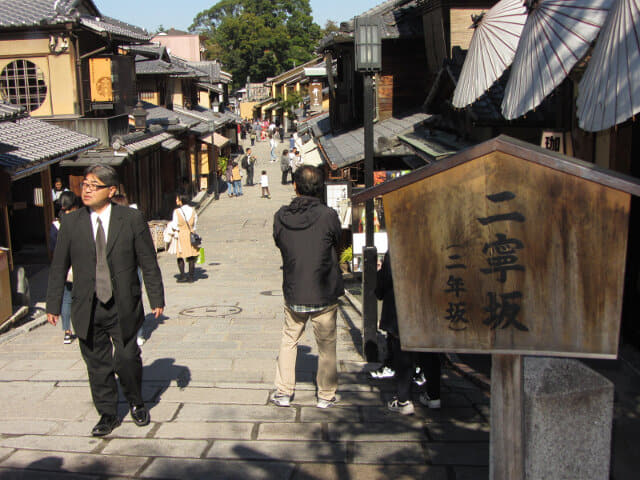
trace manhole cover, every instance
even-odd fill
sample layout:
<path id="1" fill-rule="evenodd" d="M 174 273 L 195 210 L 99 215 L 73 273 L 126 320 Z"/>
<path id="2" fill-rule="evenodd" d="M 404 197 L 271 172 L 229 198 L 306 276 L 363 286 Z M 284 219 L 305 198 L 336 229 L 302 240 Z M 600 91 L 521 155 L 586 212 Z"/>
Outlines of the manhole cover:
<path id="1" fill-rule="evenodd" d="M 278 290 L 273 290 L 271 291 L 266 291 L 260 292 L 261 295 L 266 296 L 275 296 L 273 297 L 283 296 L 282 293 L 282 291 Z"/>
<path id="2" fill-rule="evenodd" d="M 186 309 L 180 312 L 180 315 L 195 317 L 223 317 L 240 313 L 243 310 L 239 307 L 231 305 L 215 305 L 213 306 L 205 306 Z"/>

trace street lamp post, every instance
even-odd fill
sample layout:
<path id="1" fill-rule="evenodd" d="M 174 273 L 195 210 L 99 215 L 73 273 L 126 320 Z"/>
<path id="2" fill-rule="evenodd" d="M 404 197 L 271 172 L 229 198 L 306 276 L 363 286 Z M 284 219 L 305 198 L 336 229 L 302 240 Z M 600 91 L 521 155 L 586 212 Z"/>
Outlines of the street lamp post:
<path id="1" fill-rule="evenodd" d="M 365 188 L 373 187 L 374 140 L 373 129 L 374 104 L 373 75 L 381 70 L 381 52 L 380 17 L 357 17 L 355 21 L 355 63 L 356 71 L 363 74 L 364 125 L 365 179 Z M 364 258 L 363 279 L 363 337 L 364 351 L 367 361 L 378 361 L 377 334 L 377 300 L 375 296 L 375 291 L 377 263 L 377 252 L 374 242 L 374 207 L 373 198 L 365 202 L 365 247 L 363 253 Z"/>

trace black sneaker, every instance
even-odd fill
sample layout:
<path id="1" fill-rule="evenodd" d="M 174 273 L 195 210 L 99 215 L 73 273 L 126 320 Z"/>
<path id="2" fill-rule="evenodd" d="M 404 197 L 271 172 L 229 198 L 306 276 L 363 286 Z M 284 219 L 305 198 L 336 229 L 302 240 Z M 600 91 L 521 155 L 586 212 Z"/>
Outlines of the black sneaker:
<path id="1" fill-rule="evenodd" d="M 65 333 L 63 342 L 65 343 L 63 344 L 71 344 L 73 339 L 73 335 L 69 333 Z"/>

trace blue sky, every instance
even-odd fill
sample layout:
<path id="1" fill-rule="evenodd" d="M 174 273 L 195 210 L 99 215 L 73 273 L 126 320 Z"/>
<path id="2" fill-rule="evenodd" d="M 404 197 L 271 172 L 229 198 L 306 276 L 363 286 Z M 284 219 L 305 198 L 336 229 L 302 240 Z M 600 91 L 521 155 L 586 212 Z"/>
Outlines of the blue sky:
<path id="1" fill-rule="evenodd" d="M 94 0 L 95 4 L 103 14 L 144 28 L 154 32 L 160 24 L 167 28 L 173 27 L 185 31 L 191 24 L 196 14 L 214 5 L 218 0 Z M 337 23 L 348 20 L 374 6 L 383 2 L 383 0 L 310 0 L 315 22 L 324 27 L 327 20 L 333 20 Z"/>

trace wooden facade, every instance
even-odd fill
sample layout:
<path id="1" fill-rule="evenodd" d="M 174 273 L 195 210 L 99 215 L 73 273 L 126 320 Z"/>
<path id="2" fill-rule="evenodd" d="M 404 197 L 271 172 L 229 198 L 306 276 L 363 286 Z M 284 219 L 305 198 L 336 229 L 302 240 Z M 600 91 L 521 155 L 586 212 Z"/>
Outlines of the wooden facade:
<path id="1" fill-rule="evenodd" d="M 440 69 L 445 59 L 451 58 L 453 49 L 457 47 L 467 50 L 474 30 L 469 28 L 472 23 L 471 15 L 478 15 L 492 7 L 497 2 L 490 0 L 433 0 L 425 3 L 422 8 L 424 39 L 428 69 L 434 76 Z"/>

